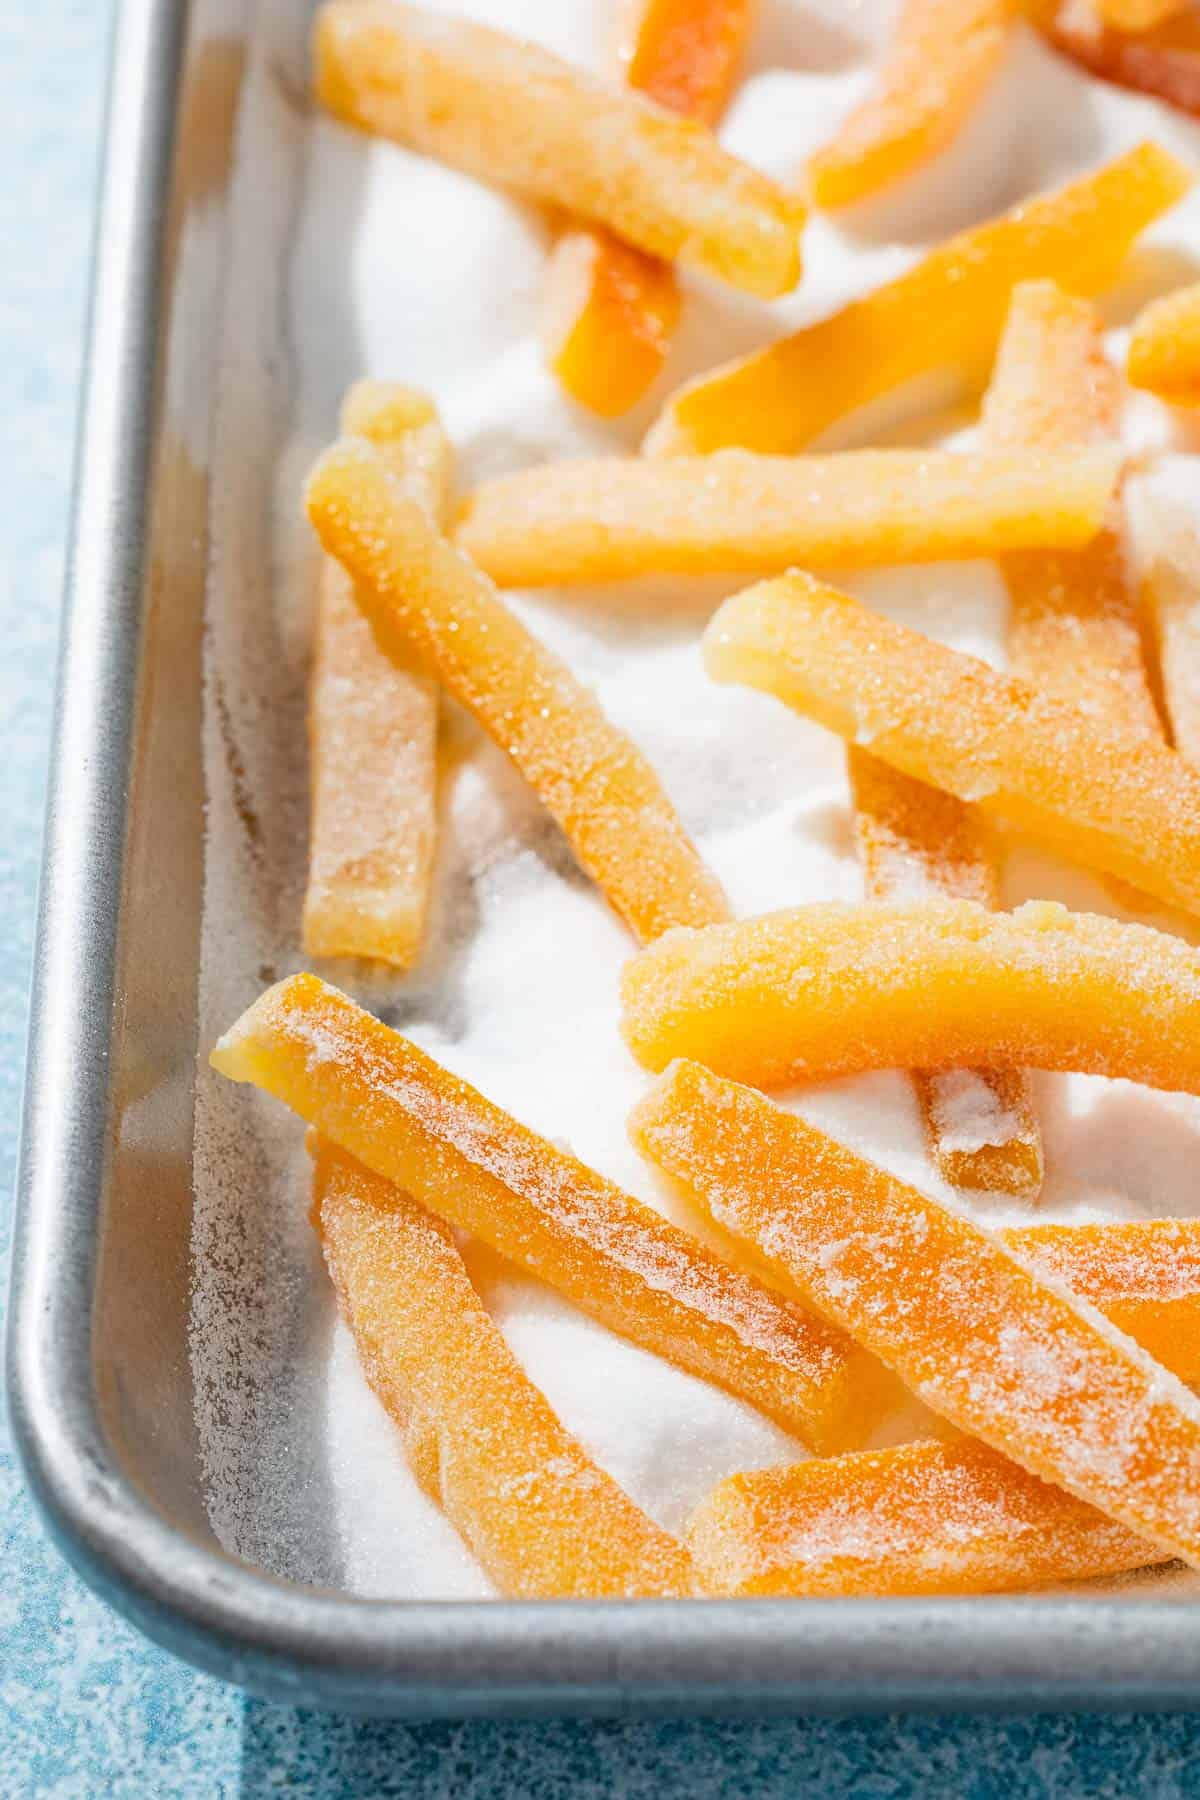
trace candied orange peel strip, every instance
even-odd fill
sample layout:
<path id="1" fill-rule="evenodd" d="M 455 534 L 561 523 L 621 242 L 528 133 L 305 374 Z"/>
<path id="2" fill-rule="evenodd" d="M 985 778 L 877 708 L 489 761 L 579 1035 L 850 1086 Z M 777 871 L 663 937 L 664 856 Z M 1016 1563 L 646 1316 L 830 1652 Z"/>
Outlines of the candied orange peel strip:
<path id="1" fill-rule="evenodd" d="M 795 452 L 845 415 L 931 369 L 949 367 L 982 384 L 1005 319 L 1012 287 L 1022 279 L 1053 278 L 1074 292 L 1091 293 L 1112 284 L 1134 237 L 1185 194 L 1193 177 L 1179 160 L 1149 142 L 1060 190 L 950 239 L 890 284 L 758 352 L 700 376 L 672 396 L 646 442 L 653 454 L 703 454 L 732 444 L 764 452 Z"/>
<path id="2" fill-rule="evenodd" d="M 680 313 L 681 297 L 672 267 L 602 230 L 571 229 L 558 240 L 547 271 L 542 332 L 548 363 L 567 392 L 578 402 L 606 418 L 620 415 L 635 405 L 661 371 Z M 755 8 L 749 0 L 640 0 L 623 57 L 627 82 L 664 108 L 712 126 L 720 115 L 740 65 Z"/>
<path id="3" fill-rule="evenodd" d="M 1200 283 L 1177 290 L 1150 303 L 1135 321 L 1128 352 L 1127 373 L 1131 385 L 1151 391 L 1170 404 L 1189 407 L 1200 405 Z"/>
<path id="4" fill-rule="evenodd" d="M 641 1512 L 565 1427 L 523 1370 L 475 1291 L 449 1228 L 408 1197 L 325 1142 L 317 1144 L 314 1172 L 314 1219 L 343 1314 L 352 1332 L 366 1378 L 401 1432 L 416 1478 L 447 1516 L 502 1594 L 517 1598 L 682 1596 L 694 1587 L 686 1550 Z"/>
<path id="5" fill-rule="evenodd" d="M 857 843 L 869 900 L 886 901 L 895 897 L 968 898 L 995 909 L 1001 901 L 997 863 L 982 821 L 963 803 L 889 767 L 853 745 L 848 751 Z M 1042 1148 L 1029 1077 L 1020 1069 L 915 1070 L 914 1078 L 933 1161 L 945 1179 L 958 1188 L 1036 1197 L 1044 1177 Z"/>
<path id="6" fill-rule="evenodd" d="M 897 181 L 943 150 L 956 137 L 1002 62 L 1021 6 L 1018 0 L 904 0 L 870 94 L 844 120 L 831 142 L 811 157 L 808 167 L 810 194 L 816 206 L 831 210 L 861 200 Z"/>
<path id="7" fill-rule="evenodd" d="M 776 457 L 731 450 L 705 457 L 576 459 L 540 466 L 483 483 L 468 496 L 457 529 L 457 542 L 502 586 L 566 585 L 635 577 L 650 572 L 762 571 L 795 563 L 853 566 L 991 554 L 1031 545 L 1086 543 L 1101 526 L 1119 471 L 1120 453 L 1109 447 L 1049 455 L 908 450 L 865 450 L 824 457 Z"/>
<path id="8" fill-rule="evenodd" d="M 427 513 L 398 490 L 370 446 L 345 443 L 328 452 L 313 471 L 307 490 L 308 512 L 326 551 L 344 565 L 377 634 L 402 657 L 416 653 L 503 748 L 562 827 L 581 863 L 638 937 L 646 942 L 673 924 L 709 922 L 728 915 L 724 895 L 692 845 L 654 772 L 639 751 L 605 716 L 593 694 L 517 620 L 477 568 L 437 532 Z"/>
<path id="9" fill-rule="evenodd" d="M 855 1345 L 527 1128 L 316 976 L 299 974 L 267 991 L 219 1042 L 210 1059 L 218 1072 L 273 1093 L 328 1139 L 435 1212 L 558 1290 L 610 1329 L 755 1405 L 815 1448 L 855 1446 L 897 1395 L 891 1377 Z"/>
<path id="10" fill-rule="evenodd" d="M 736 1474 L 720 1482 L 691 1517 L 686 1537 L 700 1585 L 710 1593 L 747 1597 L 947 1595 L 1023 1589 L 1045 1583 L 1115 1575 L 1165 1559 L 1141 1538 L 1059 1487 L 1047 1484 L 976 1440 L 930 1441 Z"/>
<path id="11" fill-rule="evenodd" d="M 604 86 L 542 48 L 474 23 L 387 0 L 330 0 L 316 15 L 313 56 L 317 97 L 331 113 L 348 124 L 383 135 L 487 181 L 605 227 L 652 256 L 687 263 L 764 299 L 785 294 L 798 283 L 804 208 L 767 178 L 726 153 L 702 125 L 668 112 L 633 91 Z"/>
<path id="12" fill-rule="evenodd" d="M 1079 0 L 1047 0 L 1047 5 L 1037 8 L 1037 23 L 1054 47 L 1097 77 L 1133 91 L 1154 96 L 1191 115 L 1200 114 L 1200 17 L 1192 10 L 1177 12 L 1152 29 L 1132 34 L 1113 29 Z"/>
<path id="13" fill-rule="evenodd" d="M 1099 1223 L 1034 1225 L 1005 1229 L 1000 1234 L 1005 1242 L 1100 1311 L 1180 1379 L 1190 1383 L 1200 1379 L 1200 1219 L 1139 1219 Z"/>
<path id="14" fill-rule="evenodd" d="M 725 603 L 706 628 L 705 663 L 713 678 L 761 688 L 904 772 L 1048 841 L 1060 853 L 1183 909 L 1200 912 L 1200 774 L 1182 756 L 1139 731 L 1089 714 L 876 614 L 807 575 L 796 573 L 745 590 Z"/>
<path id="15" fill-rule="evenodd" d="M 1166 1552 L 1200 1564 L 1200 1405 L 1186 1387 L 1100 1316 L 966 1216 L 877 1169 L 750 1088 L 739 1087 L 692 1062 L 674 1064 L 636 1108 L 630 1123 L 635 1144 L 670 1177 L 685 1184 L 718 1225 L 746 1239 L 782 1281 L 880 1357 L 932 1409 L 1041 1478 L 1061 1485 Z"/>
<path id="16" fill-rule="evenodd" d="M 343 569 L 326 558 L 320 577 L 309 715 L 312 806 L 308 879 L 303 918 L 304 948 L 311 956 L 362 956 L 408 967 L 419 951 L 428 903 L 434 856 L 437 706 L 436 687 L 423 671 L 397 666 L 377 645 Z M 348 393 L 341 417 L 344 432 L 374 441 L 390 474 L 436 519 L 444 515 L 450 450 L 432 404 L 423 394 L 391 384 L 362 381 Z"/>
<path id="17" fill-rule="evenodd" d="M 1086 549 L 1072 552 L 1032 552 L 1008 556 L 1002 565 L 1012 604 L 1009 637 L 1010 667 L 1015 675 L 1094 716 L 1161 740 L 1163 733 L 1148 676 L 1138 605 L 1126 573 L 1116 514 Z M 1093 306 L 1046 281 L 1017 287 L 983 409 L 984 440 L 994 449 L 1058 449 L 1112 441 L 1119 433 L 1120 395 L 1116 374 L 1104 351 L 1101 322 Z"/>
<path id="18" fill-rule="evenodd" d="M 1121 1077 L 1161 1089 L 1200 1093 L 1200 952 L 1169 934 L 1037 900 L 998 914 L 967 900 L 930 902 L 818 903 L 694 932 L 672 932 L 625 965 L 622 989 L 624 1035 L 637 1060 L 655 1071 L 684 1055 L 738 1080 L 766 1086 L 888 1068 L 1032 1067 Z"/>
<path id="19" fill-rule="evenodd" d="M 1098 13 L 1103 20 L 1120 31 L 1131 33 L 1145 32 L 1161 24 L 1189 8 L 1192 0 L 1094 0 Z"/>

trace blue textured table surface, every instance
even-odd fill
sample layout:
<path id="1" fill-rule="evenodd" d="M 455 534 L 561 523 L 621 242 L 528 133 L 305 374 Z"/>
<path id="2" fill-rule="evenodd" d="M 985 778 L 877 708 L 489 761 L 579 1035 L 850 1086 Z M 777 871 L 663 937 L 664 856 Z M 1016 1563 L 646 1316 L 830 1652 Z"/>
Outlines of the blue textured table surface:
<path id="1" fill-rule="evenodd" d="M 195 1674 L 142 1641 L 73 1579 L 45 1540 L 28 1501 L 0 1418 L 0 1789 L 15 1800 L 30 1796 L 258 1796 L 290 1791 L 316 1797 L 454 1796 L 454 1800 L 590 1800 L 605 1796 L 855 1796 L 1018 1800 L 1025 1795 L 1168 1797 L 1200 1794 L 1200 1726 L 1191 1718 L 886 1719 L 862 1721 L 408 1726 L 348 1720 L 268 1706 Z M 0 189 L 0 474 L 5 540 L 0 569 L 0 731 L 4 745 L 0 837 L 0 1262 L 7 1263 L 8 1215 L 25 1033 L 26 988 L 39 853 L 44 769 L 84 314 L 87 256 L 111 0 L 41 0 L 37 7 L 0 6 L 0 136 L 8 174 Z"/>

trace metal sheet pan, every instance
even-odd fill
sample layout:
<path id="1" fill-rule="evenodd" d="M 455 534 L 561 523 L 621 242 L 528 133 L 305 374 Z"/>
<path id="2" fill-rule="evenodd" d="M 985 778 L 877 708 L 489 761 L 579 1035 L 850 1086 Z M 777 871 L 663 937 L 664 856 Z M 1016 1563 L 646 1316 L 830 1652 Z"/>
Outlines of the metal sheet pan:
<path id="1" fill-rule="evenodd" d="M 214 302 L 223 285 L 234 122 L 242 99 L 250 0 L 125 0 L 117 42 L 49 813 L 20 1182 L 9 1369 L 13 1422 L 34 1492 L 63 1551 L 92 1585 L 152 1637 L 195 1664 L 270 1697 L 372 1713 L 417 1716 L 888 1709 L 901 1707 L 1194 1706 L 1200 1690 L 1200 1608 L 1166 1593 L 921 1602 L 371 1603 L 276 1580 L 224 1554 L 207 1523 L 197 1454 L 187 1344 L 188 1248 L 203 820 L 200 717 L 202 607 L 210 528 L 208 446 L 218 349 Z M 152 1093 L 154 1131 L 124 1129 L 129 1108 Z M 188 220 L 204 207 L 208 228 L 180 255 Z"/>

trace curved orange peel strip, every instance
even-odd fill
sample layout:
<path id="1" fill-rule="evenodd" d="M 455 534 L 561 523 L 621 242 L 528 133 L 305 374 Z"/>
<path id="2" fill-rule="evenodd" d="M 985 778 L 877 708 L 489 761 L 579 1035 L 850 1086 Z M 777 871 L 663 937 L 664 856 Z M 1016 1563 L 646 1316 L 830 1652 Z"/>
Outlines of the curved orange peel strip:
<path id="1" fill-rule="evenodd" d="M 456 1227 L 468 1232 L 559 1291 L 606 1327 L 757 1406 L 815 1448 L 856 1446 L 897 1394 L 893 1382 L 872 1358 L 818 1320 L 732 1265 L 571 1156 L 543 1140 L 316 976 L 298 975 L 267 991 L 224 1036 L 211 1054 L 212 1066 L 234 1080 L 253 1083 L 281 1099 L 324 1136 Z"/>
<path id="2" fill-rule="evenodd" d="M 416 653 L 503 748 L 562 827 L 581 863 L 638 937 L 647 941 L 674 924 L 707 922 L 728 916 L 724 895 L 693 847 L 654 772 L 635 746 L 606 717 L 592 693 L 516 619 L 478 569 L 435 530 L 426 512 L 398 491 L 369 445 L 337 445 L 319 462 L 308 483 L 307 509 L 325 550 L 346 568 L 377 633 L 402 656 Z"/>
<path id="3" fill-rule="evenodd" d="M 548 364 L 572 398 L 603 417 L 619 416 L 633 407 L 660 373 L 681 311 L 681 298 L 672 266 L 625 243 L 610 232 L 579 228 L 566 231 L 556 244 L 547 270 L 542 331 Z M 623 59 L 628 83 L 668 110 L 712 126 L 720 115 L 739 68 L 754 10 L 750 0 L 642 0 Z"/>
<path id="4" fill-rule="evenodd" d="M 1119 472 L 1119 453 L 1110 447 L 1044 455 L 908 450 L 865 450 L 824 457 L 777 457 L 730 450 L 708 457 L 571 459 L 481 483 L 464 504 L 455 539 L 501 587 L 601 582 L 656 572 L 764 571 L 794 563 L 852 566 L 994 554 L 1019 546 L 1086 543 L 1100 528 Z"/>
<path id="5" fill-rule="evenodd" d="M 685 1184 L 718 1225 L 745 1238 L 784 1282 L 879 1356 L 932 1409 L 1044 1480 L 1056 1482 L 1166 1552 L 1200 1565 L 1200 1406 L 1186 1387 L 1100 1316 L 962 1214 L 874 1167 L 759 1094 L 689 1062 L 675 1064 L 635 1109 L 630 1123 L 634 1142 L 670 1177 Z"/>
<path id="6" fill-rule="evenodd" d="M 378 647 L 344 570 L 328 558 L 322 567 L 317 607 L 309 718 L 312 807 L 308 880 L 303 917 L 303 944 L 309 956 L 364 956 L 407 967 L 418 954 L 427 910 L 434 855 L 437 705 L 436 687 L 421 670 L 399 667 Z M 436 519 L 444 514 L 450 450 L 432 404 L 425 396 L 393 384 L 362 382 L 349 392 L 343 407 L 342 430 L 374 441 L 390 474 Z"/>
<path id="7" fill-rule="evenodd" d="M 1190 407 L 1200 405 L 1200 283 L 1177 290 L 1150 303 L 1136 319 L 1128 351 L 1127 374 L 1132 386 L 1149 390 L 1171 404 Z"/>
<path id="8" fill-rule="evenodd" d="M 766 1086 L 888 1068 L 1029 1067 L 1117 1076 L 1161 1089 L 1200 1094 L 1200 951 L 1165 933 L 1091 914 L 1076 914 L 1053 902 L 1028 902 L 1012 913 L 995 913 L 966 900 L 815 904 L 694 932 L 672 932 L 625 965 L 622 986 L 624 1037 L 640 1063 L 657 1071 L 679 1056 L 697 1059 L 725 1076 Z"/>
<path id="9" fill-rule="evenodd" d="M 694 1587 L 687 1551 L 649 1519 L 589 1456 L 524 1372 L 476 1293 L 449 1229 L 407 1196 L 325 1143 L 318 1143 L 314 1171 L 314 1214 L 326 1261 L 367 1380 L 399 1428 L 415 1473 L 503 1595 L 516 1598 L 629 1597 L 685 1595 Z"/>
<path id="10" fill-rule="evenodd" d="M 313 58 L 316 93 L 326 109 L 347 123 L 384 135 L 491 183 L 604 226 L 651 255 L 692 264 L 719 279 L 766 299 L 794 289 L 801 272 L 799 241 L 805 209 L 767 178 L 726 153 L 703 126 L 669 113 L 633 92 L 607 87 L 537 46 L 477 24 L 385 0 L 328 0 L 315 17 Z"/>
<path id="11" fill-rule="evenodd" d="M 870 92 L 842 123 L 831 142 L 811 157 L 808 167 L 810 193 L 815 206 L 830 210 L 861 200 L 897 181 L 943 150 L 957 135 L 1003 60 L 1020 7 L 1019 0 L 903 0 L 895 28 Z"/>
<path id="12" fill-rule="evenodd" d="M 1191 171 L 1166 151 L 1148 142 L 1059 191 L 1034 199 L 1007 215 L 953 237 L 891 283 L 761 350 L 699 377 L 673 394 L 646 442 L 653 455 L 703 454 L 731 444 L 765 452 L 795 452 L 843 416 L 931 369 L 952 367 L 981 382 L 1003 326 L 1013 285 L 1024 278 L 1054 278 L 1074 292 L 1092 293 L 1112 284 L 1134 237 L 1189 190 Z"/>
<path id="13" fill-rule="evenodd" d="M 710 1593 L 747 1597 L 950 1595 L 1015 1590 L 1047 1583 L 1114 1575 L 1164 1560 L 1147 1542 L 1059 1487 L 1044 1482 L 976 1440 L 930 1441 L 736 1474 L 720 1482 L 696 1510 L 685 1534 L 700 1585 Z"/>
<path id="14" fill-rule="evenodd" d="M 996 860 L 981 819 L 960 801 L 890 768 L 854 745 L 847 753 L 854 805 L 855 831 L 867 898 L 883 902 L 895 897 L 968 898 L 993 909 L 1001 904 Z M 915 1070 L 914 1081 L 922 1109 L 931 1155 L 942 1177 L 958 1188 L 1036 1197 L 1043 1178 L 1042 1146 L 1029 1079 L 1022 1069 Z"/>
<path id="15" fill-rule="evenodd" d="M 1121 879 L 1170 904 L 1200 912 L 1200 774 L 1182 756 L 1141 733 L 1091 715 L 863 608 L 845 595 L 798 572 L 745 590 L 724 604 L 706 628 L 705 663 L 713 678 L 762 688 L 903 772 L 1012 822 L 1075 861 Z"/>

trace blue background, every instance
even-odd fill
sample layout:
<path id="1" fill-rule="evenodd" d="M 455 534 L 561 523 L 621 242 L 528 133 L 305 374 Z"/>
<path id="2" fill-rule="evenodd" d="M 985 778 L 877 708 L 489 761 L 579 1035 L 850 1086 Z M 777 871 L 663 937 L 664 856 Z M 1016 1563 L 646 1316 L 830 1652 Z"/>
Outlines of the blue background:
<path id="1" fill-rule="evenodd" d="M 0 1791 L 16 1800 L 29 1796 L 263 1796 L 292 1791 L 323 1800 L 392 1796 L 545 1800 L 656 1796 L 867 1796 L 885 1800 L 1054 1796 L 1166 1797 L 1200 1794 L 1200 1732 L 1192 1718 L 885 1719 L 861 1721 L 407 1726 L 348 1720 L 265 1705 L 193 1673 L 150 1647 L 81 1587 L 46 1543 L 26 1498 L 0 1414 Z M 88 247 L 112 0 L 9 0 L 0 6 L 0 502 L 4 543 L 0 566 L 0 883 L 0 1264 L 7 1266 L 10 1194 L 25 1034 L 26 995 L 41 828 L 44 769 L 83 330 Z"/>

